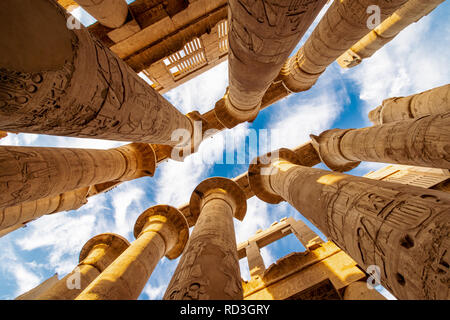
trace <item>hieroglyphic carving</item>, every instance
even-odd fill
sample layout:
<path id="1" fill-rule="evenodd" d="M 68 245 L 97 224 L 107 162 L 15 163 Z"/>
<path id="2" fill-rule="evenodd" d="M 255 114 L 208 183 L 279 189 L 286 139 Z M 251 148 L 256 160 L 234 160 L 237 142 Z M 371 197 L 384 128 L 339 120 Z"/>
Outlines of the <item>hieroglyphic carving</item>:
<path id="1" fill-rule="evenodd" d="M 65 62 L 51 70 L 28 73 L 4 68 L 0 69 L 0 127 L 4 131 L 38 133 L 58 135 L 153 143 L 172 144 L 171 135 L 176 128 L 192 129 L 190 121 L 152 88 L 132 71 L 129 66 L 92 36 L 85 28 L 72 30 L 65 36 L 72 45 L 72 56 L 66 57 Z M 56 16 L 65 15 L 55 4 L 54 12 L 48 13 Z M 67 31 L 66 25 L 62 24 L 54 27 Z M 43 35 L 31 34 L 29 36 L 38 37 Z"/>

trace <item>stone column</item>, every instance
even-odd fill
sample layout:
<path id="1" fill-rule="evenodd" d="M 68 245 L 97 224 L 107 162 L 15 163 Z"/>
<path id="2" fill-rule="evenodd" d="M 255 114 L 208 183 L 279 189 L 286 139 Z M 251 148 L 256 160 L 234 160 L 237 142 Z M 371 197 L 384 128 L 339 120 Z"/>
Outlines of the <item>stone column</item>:
<path id="1" fill-rule="evenodd" d="M 101 24 L 109 28 L 117 28 L 123 25 L 126 20 L 128 13 L 128 6 L 125 0 L 76 0 L 76 2 Z"/>
<path id="2" fill-rule="evenodd" d="M 343 297 L 344 300 L 386 300 L 386 298 L 382 295 L 375 289 L 369 289 L 366 282 L 362 281 L 356 281 L 347 286 L 345 289 Z"/>
<path id="3" fill-rule="evenodd" d="M 184 216 L 178 209 L 165 205 L 159 205 L 150 208 L 140 215 L 136 222 L 134 229 L 134 233 L 136 240 L 107 268 L 75 299 L 78 300 L 128 300 L 137 299 L 141 293 L 157 264 L 164 255 L 170 259 L 175 259 L 182 253 L 189 237 L 189 230 L 187 222 Z"/>
<path id="4" fill-rule="evenodd" d="M 80 262 L 74 270 L 37 298 L 39 300 L 73 300 L 105 269 L 123 252 L 130 246 L 129 242 L 124 238 L 118 235 L 110 233 L 105 233 L 96 236 L 88 241 L 82 248 L 79 259 Z"/>
<path id="5" fill-rule="evenodd" d="M 358 129 L 334 129 L 325 131 L 318 136 L 311 136 L 322 160 L 330 169 L 337 171 L 346 171 L 352 169 L 361 161 L 368 161 L 430 167 L 435 168 L 450 169 L 450 123 L 450 113 L 445 114 L 424 116 L 420 118 L 394 122 L 376 126 Z"/>
<path id="6" fill-rule="evenodd" d="M 264 273 L 265 269 L 265 265 L 258 246 L 256 242 L 254 241 L 249 241 L 248 245 L 245 249 L 249 268 L 251 277 L 257 275 L 261 276 Z"/>
<path id="7" fill-rule="evenodd" d="M 89 187 L 85 187 L 76 190 L 65 192 L 59 195 L 22 203 L 18 205 L 1 209 L 0 210 L 0 230 L 5 230 L 17 225 L 24 226 L 29 222 L 35 220 L 44 215 L 66 211 L 75 210 L 87 203 L 87 198 Z M 11 231 L 15 231 L 12 228 Z M 1 234 L 5 235 L 6 233 Z"/>
<path id="8" fill-rule="evenodd" d="M 303 221 L 299 220 L 295 220 L 294 218 L 290 217 L 287 220 L 293 233 L 304 247 L 308 250 L 309 250 L 309 248 L 317 244 L 322 243 L 323 243 L 322 239 L 307 226 Z"/>
<path id="9" fill-rule="evenodd" d="M 108 150 L 82 149 L 0 146 L 0 209 L 39 199 L 58 195 L 64 192 L 104 182 L 116 180 L 126 181 L 145 176 L 152 176 L 156 167 L 156 159 L 152 147 L 148 144 L 131 144 Z"/>
<path id="10" fill-rule="evenodd" d="M 373 14 L 370 13 L 369 6 L 377 6 L 380 10 L 380 17 L 382 21 L 388 17 L 408 0 L 341 0 L 333 2 L 319 23 L 305 43 L 296 54 L 287 61 L 280 73 L 280 78 L 288 89 L 294 92 L 298 92 L 307 90 L 312 87 L 319 77 L 332 62 L 370 31 L 368 24 Z"/>
<path id="11" fill-rule="evenodd" d="M 67 25 L 68 15 L 54 0 L 2 0 L 0 4 L 0 47 L 4 48 L 0 53 L 0 130 L 11 132 L 22 132 L 88 138 L 176 145 L 178 141 L 171 141 L 172 132 L 177 129 L 193 130 L 190 120 L 153 89 L 124 62 L 92 36 L 86 28 L 69 29 Z"/>
<path id="12" fill-rule="evenodd" d="M 229 49 L 229 89 L 224 98 L 216 104 L 215 111 L 219 119 L 226 127 L 231 128 L 242 122 L 253 120 L 258 114 L 261 104 L 262 97 L 269 86 L 278 74 L 282 66 L 317 15 L 327 0 L 284 0 L 246 1 L 230 0 L 228 18 L 229 31 L 228 35 Z"/>
<path id="13" fill-rule="evenodd" d="M 374 29 L 368 33 L 337 59 L 337 61 L 342 68 L 351 68 L 361 63 L 363 59 L 370 57 L 378 50 L 396 37 L 400 32 L 411 24 L 416 22 L 427 15 L 445 0 L 429 0 L 425 1 L 421 0 L 409 0 L 389 17 Z"/>
<path id="14" fill-rule="evenodd" d="M 327 236 L 355 260 L 361 268 L 365 270 L 372 265 L 380 267 L 381 284 L 399 299 L 448 299 L 449 295 L 448 280 L 449 282 L 448 262 L 450 258 L 450 242 L 448 237 L 450 230 L 450 195 L 443 192 L 394 183 L 347 175 L 314 168 L 303 167 L 286 160 L 282 156 L 268 165 L 257 163 L 249 166 L 249 181 L 257 196 L 265 200 L 269 194 L 287 201 L 313 223 Z M 269 169 L 264 171 L 266 175 L 259 174 L 264 166 Z"/>
<path id="15" fill-rule="evenodd" d="M 0 131 L 0 139 L 4 138 L 8 135 L 7 132 L 3 131 Z"/>
<path id="16" fill-rule="evenodd" d="M 424 92 L 404 97 L 396 97 L 387 99 L 383 101 L 382 105 L 374 109 L 369 112 L 369 118 L 375 125 L 421 117 L 427 115 L 432 115 L 450 112 L 450 84 L 448 84 L 443 86 L 431 89 Z"/>
<path id="17" fill-rule="evenodd" d="M 190 212 L 198 218 L 185 251 L 179 263 L 164 295 L 164 300 L 236 300 L 243 299 L 243 294 L 233 221 L 233 216 L 242 221 L 246 212 L 246 198 L 243 191 L 233 180 L 217 177 L 204 180 L 199 184 L 192 194 L 190 201 Z"/>

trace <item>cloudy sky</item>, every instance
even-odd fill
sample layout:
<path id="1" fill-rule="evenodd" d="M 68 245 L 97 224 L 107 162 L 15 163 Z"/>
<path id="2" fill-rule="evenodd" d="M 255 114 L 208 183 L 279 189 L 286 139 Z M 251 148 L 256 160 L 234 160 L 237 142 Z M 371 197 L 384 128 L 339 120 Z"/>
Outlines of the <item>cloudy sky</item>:
<path id="1" fill-rule="evenodd" d="M 311 90 L 293 95 L 262 111 L 253 123 L 246 123 L 208 139 L 202 143 L 199 151 L 182 162 L 169 161 L 161 164 L 153 178 L 148 177 L 125 183 L 107 193 L 90 198 L 88 204 L 76 211 L 66 212 L 43 217 L 0 239 L 0 299 L 12 299 L 29 290 L 56 273 L 62 278 L 76 266 L 81 248 L 91 238 L 99 233 L 110 232 L 121 234 L 130 241 L 134 240 L 132 232 L 136 218 L 148 207 L 158 204 L 169 204 L 176 207 L 187 203 L 193 190 L 203 179 L 213 176 L 235 177 L 248 169 L 248 160 L 242 164 L 221 164 L 227 155 L 222 142 L 225 136 L 234 138 L 236 150 L 243 150 L 246 135 L 252 130 L 267 129 L 281 137 L 270 148 L 295 147 L 309 140 L 309 134 L 318 134 L 329 128 L 357 128 L 371 125 L 367 117 L 369 111 L 379 105 L 386 98 L 413 94 L 449 83 L 450 3 L 447 1 L 418 23 L 411 25 L 393 41 L 357 67 L 347 70 L 342 69 L 334 62 Z M 228 82 L 228 66 L 225 62 L 164 95 L 184 114 L 195 109 L 202 113 L 211 109 L 216 101 L 223 96 Z M 303 219 L 301 215 L 287 204 L 269 205 L 255 198 L 248 200 L 248 209 L 244 222 L 235 222 L 237 242 L 244 241 L 258 230 L 267 228 L 275 221 L 288 216 Z M 0 145 L 68 147 L 105 149 L 123 145 L 119 142 L 25 134 L 11 134 L 0 141 Z M 139 299 L 161 299 L 178 261 L 164 258 L 156 268 Z M 304 249 L 294 236 L 291 235 L 261 250 L 266 267 L 290 252 Z M 361 175 L 384 166 L 376 163 L 364 163 L 349 173 L 356 175 Z M 241 259 L 241 272 L 243 279 L 250 279 L 246 259 Z M 303 43 L 323 14 L 324 9 L 299 45 Z M 80 19 L 86 24 L 92 23 L 85 15 Z"/>

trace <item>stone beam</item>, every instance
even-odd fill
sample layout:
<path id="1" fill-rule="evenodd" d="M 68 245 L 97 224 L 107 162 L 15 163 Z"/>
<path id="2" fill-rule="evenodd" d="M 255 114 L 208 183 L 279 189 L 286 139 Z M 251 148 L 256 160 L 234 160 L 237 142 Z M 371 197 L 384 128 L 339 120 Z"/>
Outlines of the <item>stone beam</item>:
<path id="1" fill-rule="evenodd" d="M 450 247 L 448 239 L 450 223 L 450 195 L 444 192 L 348 175 L 314 168 L 309 168 L 295 164 L 295 156 L 286 151 L 266 165 L 256 162 L 249 167 L 250 184 L 258 197 L 264 201 L 281 198 L 288 202 L 319 228 L 323 233 L 356 261 L 361 268 L 366 269 L 372 264 L 381 268 L 381 284 L 399 299 L 448 299 L 449 290 L 446 284 L 449 279 L 448 266 Z M 266 168 L 261 176 L 261 168 Z"/>
<path id="2" fill-rule="evenodd" d="M 105 26 L 111 28 L 118 28 L 124 24 L 126 20 L 128 13 L 128 8 L 127 4 L 125 0 L 74 0 L 85 10 L 100 23 Z"/>
<path id="3" fill-rule="evenodd" d="M 124 238 L 116 234 L 110 233 L 105 233 L 96 236 L 89 240 L 83 247 L 80 253 L 79 259 L 79 263 L 75 269 L 50 288 L 37 297 L 36 300 L 73 300 L 121 254 L 130 246 L 129 242 Z"/>
<path id="4" fill-rule="evenodd" d="M 146 284 L 150 276 L 160 259 L 164 256 L 170 259 L 175 259 L 182 253 L 189 237 L 189 232 L 186 220 L 178 209 L 165 205 L 159 205 L 150 208 L 140 215 L 135 224 L 134 232 L 136 240 L 92 282 L 76 298 L 76 300 L 134 300 L 138 298 Z"/>
<path id="5" fill-rule="evenodd" d="M 97 40 L 84 28 L 70 30 L 66 25 L 67 13 L 53 0 L 26 0 L 22 1 L 6 0 L 0 2 L 0 27 L 3 31 L 0 40 L 0 45 L 8 50 L 0 51 L 0 130 L 11 132 L 21 132 L 102 139 L 176 145 L 177 141 L 171 141 L 172 132 L 176 129 L 185 129 L 192 132 L 192 125 L 188 118 L 181 113 L 142 79 L 125 63 Z"/>
<path id="6" fill-rule="evenodd" d="M 133 143 L 116 148 L 107 150 L 83 149 L 0 146 L 0 208 L 15 206 L 21 203 L 59 195 L 65 192 L 99 183 L 117 180 L 126 181 L 145 176 L 153 176 L 156 166 L 155 153 L 149 144 Z"/>
<path id="7" fill-rule="evenodd" d="M 188 243 L 165 293 L 164 300 L 171 300 L 190 299 L 197 300 L 243 300 L 243 295 L 239 264 L 237 255 L 233 216 L 242 221 L 246 212 L 246 201 L 244 193 L 240 187 L 233 181 L 225 178 L 216 177 L 207 179 L 198 185 L 192 194 L 190 202 L 190 210 L 193 215 L 198 216 L 198 220 L 193 230 Z"/>
<path id="8" fill-rule="evenodd" d="M 383 124 L 396 121 L 405 120 L 422 117 L 423 116 L 441 114 L 450 112 L 450 84 L 445 85 L 416 94 L 404 97 L 395 97 L 384 100 L 381 105 L 369 112 L 369 120 L 375 125 Z"/>
<path id="9" fill-rule="evenodd" d="M 298 92 L 307 90 L 313 86 L 319 77 L 326 69 L 331 64 L 343 53 L 370 31 L 369 24 L 371 14 L 368 6 L 378 6 L 380 14 L 380 20 L 383 21 L 404 4 L 408 1 L 406 0 L 342 0 L 333 2 L 311 35 L 297 53 L 288 60 L 281 71 L 279 78 L 291 92 Z"/>
<path id="10" fill-rule="evenodd" d="M 342 68 L 351 68 L 361 63 L 365 59 L 371 57 L 373 54 L 395 38 L 400 32 L 411 24 L 417 22 L 423 17 L 427 15 L 445 0 L 429 0 L 425 1 L 421 0 L 409 0 L 389 17 L 374 29 L 368 33 L 337 59 L 337 61 Z"/>
<path id="11" fill-rule="evenodd" d="M 330 169 L 343 172 L 352 169 L 358 165 L 360 161 L 365 161 L 400 164 L 445 169 L 450 169 L 450 113 L 430 115 L 419 118 L 387 123 L 382 125 L 358 129 L 334 129 L 325 131 L 318 136 L 311 135 L 314 144 L 323 161 Z"/>
<path id="12" fill-rule="evenodd" d="M 265 1 L 249 1 L 229 0 L 228 24 L 230 29 L 228 36 L 229 50 L 229 88 L 222 102 L 216 105 L 215 111 L 224 126 L 231 128 L 242 122 L 253 120 L 259 112 L 263 95 L 278 74 L 282 66 L 326 2 L 326 0 L 306 1 L 291 0 Z"/>

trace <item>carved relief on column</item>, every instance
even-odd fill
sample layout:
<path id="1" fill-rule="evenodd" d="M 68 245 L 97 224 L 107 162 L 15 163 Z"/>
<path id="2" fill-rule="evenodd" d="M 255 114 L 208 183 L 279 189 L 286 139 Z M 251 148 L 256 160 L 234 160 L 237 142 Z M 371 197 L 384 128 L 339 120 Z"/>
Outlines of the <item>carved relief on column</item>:
<path id="1" fill-rule="evenodd" d="M 23 225 L 44 215 L 51 214 L 64 211 L 75 210 L 87 203 L 88 187 L 75 190 L 66 192 L 53 197 L 48 197 L 28 202 L 25 202 L 15 206 L 0 209 L 0 231 L 18 224 Z"/>
<path id="2" fill-rule="evenodd" d="M 135 73 L 131 68 L 97 40 L 84 28 L 69 30 L 66 25 L 68 16 L 62 8 L 51 0 L 21 2 L 4 0 L 0 8 L 9 14 L 2 18 L 1 28 L 5 27 L 15 31 L 4 40 L 11 48 L 0 53 L 0 129 L 11 132 L 21 132 L 139 142 L 175 145 L 171 140 L 172 131 L 179 128 L 192 130 L 190 121 Z M 15 15 L 19 12 L 31 14 L 20 18 Z M 26 22 L 28 26 L 24 29 L 19 25 Z M 46 24 L 42 25 L 41 18 L 47 19 Z M 23 39 L 28 39 L 24 48 Z M 33 12 L 41 12 L 38 17 Z"/>
<path id="3" fill-rule="evenodd" d="M 342 168 L 348 171 L 348 166 L 339 166 L 346 161 L 356 163 L 360 161 L 368 161 L 420 166 L 435 168 L 450 169 L 450 112 L 445 114 L 430 115 L 415 119 L 404 120 L 366 128 L 345 130 L 339 129 L 327 130 L 318 137 L 313 137 L 319 147 L 319 154 L 328 162 L 324 161 L 330 168 L 337 171 Z"/>
<path id="4" fill-rule="evenodd" d="M 288 89 L 294 92 L 298 92 L 307 90 L 312 87 L 319 77 L 333 61 L 370 31 L 368 24 L 371 14 L 368 6 L 377 6 L 380 11 L 381 22 L 389 16 L 408 0 L 361 0 L 357 1 L 349 0 L 342 0 L 333 2 L 319 23 L 305 43 L 295 55 L 287 61 L 281 72 L 279 77 Z"/>
<path id="5" fill-rule="evenodd" d="M 124 238 L 116 234 L 110 233 L 105 233 L 96 236 L 89 240 L 83 247 L 80 253 L 78 266 L 74 270 L 37 298 L 39 300 L 73 300 L 104 270 L 123 252 L 130 246 L 129 242 Z"/>
<path id="6" fill-rule="evenodd" d="M 136 240 L 110 265 L 75 299 L 78 300 L 124 300 L 137 299 L 141 293 L 157 264 L 164 255 L 169 259 L 175 259 L 182 253 L 189 237 L 189 231 L 187 222 L 183 214 L 176 208 L 166 205 L 158 205 L 148 209 L 141 214 L 137 220 L 134 229 L 134 233 Z"/>
<path id="7" fill-rule="evenodd" d="M 448 84 L 443 86 L 435 88 L 416 94 L 404 97 L 395 97 L 384 100 L 382 105 L 370 111 L 368 115 L 370 121 L 376 125 L 402 120 L 406 120 L 423 116 L 441 114 L 450 112 L 450 84 Z"/>
<path id="8" fill-rule="evenodd" d="M 269 176 L 269 184 L 272 192 L 280 195 L 320 229 L 326 235 L 336 243 L 364 269 L 372 265 L 380 267 L 381 284 L 400 299 L 448 299 L 448 289 L 449 273 L 448 266 L 450 247 L 449 237 L 450 233 L 450 197 L 447 193 L 394 183 L 369 179 L 295 165 L 286 161 L 280 161 L 273 164 L 278 170 L 274 174 Z"/>
<path id="9" fill-rule="evenodd" d="M 242 287 L 233 221 L 233 216 L 240 220 L 244 218 L 246 210 L 246 200 L 245 195 L 241 188 L 234 181 L 224 178 L 216 177 L 205 180 L 197 186 L 191 197 L 190 204 L 190 212 L 198 218 L 188 243 L 164 296 L 168 300 L 203 300 L 207 299 L 220 300 L 234 300 L 243 298 Z"/>
<path id="10" fill-rule="evenodd" d="M 220 104 L 216 104 L 216 113 L 219 119 L 226 127 L 231 128 L 242 122 L 253 120 L 258 114 L 262 98 L 268 87 L 278 74 L 283 64 L 326 2 L 325 0 L 266 0 L 262 1 L 232 0 L 229 3 L 229 24 L 230 31 L 228 35 L 229 49 L 229 75 L 230 83 L 229 90 Z"/>
<path id="11" fill-rule="evenodd" d="M 152 146 L 152 145 L 144 143 L 132 143 L 117 148 L 115 149 L 123 154 L 127 161 L 127 170 L 120 179 L 123 181 L 132 180 L 146 176 L 153 176 L 157 167 L 157 163 L 156 154 Z"/>

